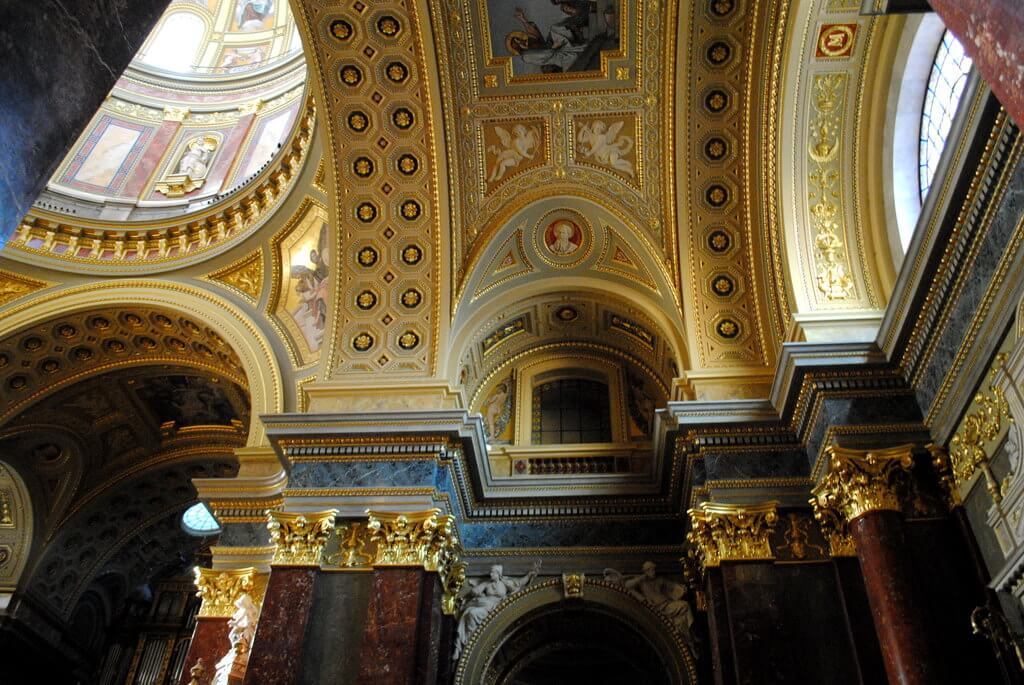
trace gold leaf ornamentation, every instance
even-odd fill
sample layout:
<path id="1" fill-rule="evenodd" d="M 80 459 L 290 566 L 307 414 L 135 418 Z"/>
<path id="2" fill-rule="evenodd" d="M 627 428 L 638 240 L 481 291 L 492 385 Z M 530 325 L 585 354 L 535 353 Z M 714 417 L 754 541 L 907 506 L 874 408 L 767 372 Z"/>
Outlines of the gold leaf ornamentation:
<path id="1" fill-rule="evenodd" d="M 197 595 L 202 601 L 198 616 L 203 617 L 231 617 L 236 610 L 235 603 L 243 594 L 248 594 L 257 606 L 261 604 L 266 585 L 267 575 L 258 573 L 254 567 L 228 570 L 219 570 L 196 567 L 194 571 L 194 583 L 197 589 Z"/>
<path id="2" fill-rule="evenodd" d="M 841 520 L 847 524 L 861 515 L 874 511 L 888 510 L 897 512 L 901 509 L 898 487 L 902 478 L 909 473 L 913 463 L 912 450 L 913 446 L 908 444 L 891 448 L 876 450 L 855 450 L 832 446 L 827 448 L 831 470 L 812 491 L 812 506 L 820 523 L 825 516 L 824 510 L 830 510 Z"/>
<path id="3" fill-rule="evenodd" d="M 422 512 L 408 513 L 380 512 L 368 512 L 368 528 L 372 541 L 377 545 L 373 563 L 374 567 L 421 567 L 426 571 L 439 573 L 442 586 L 444 590 L 443 609 L 447 615 L 454 615 L 457 596 L 465 580 L 466 566 L 461 560 L 462 549 L 459 541 L 454 516 L 442 515 L 438 508 Z"/>
<path id="4" fill-rule="evenodd" d="M 44 288 L 52 284 L 45 281 L 33 279 L 25 276 L 4 270 L 0 270 L 0 307 L 10 302 L 33 292 Z"/>
<path id="5" fill-rule="evenodd" d="M 336 510 L 306 514 L 274 511 L 269 512 L 269 520 L 267 527 L 270 532 L 271 541 L 276 547 L 272 563 L 276 565 L 299 566 L 319 566 L 324 545 L 334 529 Z"/>
<path id="6" fill-rule="evenodd" d="M 253 253 L 207 276 L 210 280 L 224 284 L 243 293 L 254 302 L 258 301 L 262 290 L 264 267 L 262 248 Z"/>
<path id="7" fill-rule="evenodd" d="M 965 416 L 950 443 L 949 454 L 955 480 L 958 486 L 969 480 L 976 470 L 981 470 L 986 478 L 986 484 L 994 502 L 1000 503 L 1002 499 L 999 485 L 990 467 L 987 445 L 1000 435 L 1005 424 L 1013 422 L 1003 388 L 996 386 L 995 381 L 1000 372 L 1005 371 L 1006 353 L 997 354 L 989 373 L 989 383 L 987 391 L 978 392 L 973 399 L 974 409 Z"/>
<path id="8" fill-rule="evenodd" d="M 703 502 L 698 509 L 690 509 L 691 529 L 687 536 L 688 542 L 696 547 L 699 560 L 705 568 L 719 566 L 722 561 L 758 561 L 775 559 L 770 544 L 770 537 L 778 520 L 777 502 L 771 502 L 749 505 L 738 505 Z"/>

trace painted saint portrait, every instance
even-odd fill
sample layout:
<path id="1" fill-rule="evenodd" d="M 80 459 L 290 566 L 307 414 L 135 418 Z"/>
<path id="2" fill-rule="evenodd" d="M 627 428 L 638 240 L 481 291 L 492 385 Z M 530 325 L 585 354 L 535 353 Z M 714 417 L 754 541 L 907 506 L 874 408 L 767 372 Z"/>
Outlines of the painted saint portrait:
<path id="1" fill-rule="evenodd" d="M 574 222 L 565 218 L 560 218 L 551 222 L 545 230 L 543 238 L 544 244 L 553 255 L 560 257 L 569 257 L 578 251 L 584 240 L 582 229 Z"/>
<path id="2" fill-rule="evenodd" d="M 600 69 L 601 53 L 619 49 L 619 7 L 615 1 L 600 2 L 591 0 L 488 0 L 487 5 L 492 53 L 496 57 L 512 57 L 513 75 L 544 74 L 596 71 Z"/>
<path id="3" fill-rule="evenodd" d="M 324 222 L 320 225 L 316 246 L 309 248 L 308 255 L 294 255 L 291 263 L 290 278 L 290 286 L 297 298 L 293 299 L 289 312 L 301 330 L 311 350 L 318 350 L 323 340 L 327 314 L 327 299 L 329 266 L 327 245 L 328 237 L 328 224 Z M 301 261 L 304 256 L 309 260 L 304 263 Z"/>
<path id="4" fill-rule="evenodd" d="M 274 0 L 238 0 L 235 9 L 235 27 L 241 31 L 256 31 L 273 27 Z"/>

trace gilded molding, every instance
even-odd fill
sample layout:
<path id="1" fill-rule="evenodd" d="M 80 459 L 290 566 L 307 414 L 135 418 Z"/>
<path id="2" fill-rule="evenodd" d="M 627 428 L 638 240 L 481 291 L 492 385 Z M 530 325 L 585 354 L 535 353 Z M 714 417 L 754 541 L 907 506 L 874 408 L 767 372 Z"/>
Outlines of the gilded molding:
<path id="1" fill-rule="evenodd" d="M 913 464 L 912 445 L 907 444 L 891 448 L 875 450 L 856 450 L 833 446 L 827 448 L 831 469 L 812 491 L 812 504 L 815 508 L 815 516 L 820 522 L 825 516 L 822 510 L 831 510 L 847 524 L 864 514 L 874 511 L 901 511 L 900 496 L 897 488 L 903 476 L 909 472 Z"/>
<path id="2" fill-rule="evenodd" d="M 932 455 L 932 464 L 937 474 L 939 483 L 946 499 L 947 504 L 951 510 L 963 504 L 956 478 L 953 472 L 951 461 L 947 450 L 935 444 L 925 446 Z"/>
<path id="3" fill-rule="evenodd" d="M 769 561 L 775 559 L 770 544 L 770 538 L 778 519 L 777 502 L 772 501 L 764 503 L 749 505 L 724 504 L 708 502 L 701 503 L 700 508 L 689 509 L 691 528 L 686 540 L 696 548 L 700 563 L 705 568 L 718 567 L 722 561 Z"/>
<path id="4" fill-rule="evenodd" d="M 267 527 L 270 532 L 271 541 L 276 547 L 272 563 L 276 565 L 299 566 L 319 566 L 324 545 L 334 529 L 336 510 L 331 510 L 307 514 L 299 513 L 272 511 L 268 512 L 269 520 Z"/>
<path id="5" fill-rule="evenodd" d="M 194 567 L 194 583 L 197 589 L 196 595 L 202 600 L 198 616 L 203 617 L 211 617 L 230 618 L 236 610 L 235 603 L 243 594 L 248 594 L 258 607 L 262 602 L 268 578 L 267 574 L 262 574 L 252 567 L 228 570 L 220 570 Z"/>
<path id="6" fill-rule="evenodd" d="M 454 516 L 442 514 L 437 508 L 421 512 L 405 513 L 368 511 L 368 521 L 366 527 L 370 535 L 370 541 L 376 544 L 372 565 L 376 567 L 422 567 L 425 571 L 438 573 L 444 590 L 443 609 L 445 614 L 454 615 L 457 596 L 465 580 L 466 565 L 461 561 L 462 548 L 459 540 Z"/>

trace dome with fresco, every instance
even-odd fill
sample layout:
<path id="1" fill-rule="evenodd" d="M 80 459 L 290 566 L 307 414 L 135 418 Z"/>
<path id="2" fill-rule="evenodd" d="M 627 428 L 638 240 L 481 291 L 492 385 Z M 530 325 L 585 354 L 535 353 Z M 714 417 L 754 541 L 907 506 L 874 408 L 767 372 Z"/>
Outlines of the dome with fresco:
<path id="1" fill-rule="evenodd" d="M 198 254 L 253 230 L 287 191 L 302 165 L 312 132 L 313 108 L 305 93 L 306 67 L 299 35 L 289 4 L 284 0 L 173 0 L 132 62 L 64 158 L 11 242 L 15 248 L 48 258 L 82 263 L 101 262 L 128 265 L 173 260 Z"/>

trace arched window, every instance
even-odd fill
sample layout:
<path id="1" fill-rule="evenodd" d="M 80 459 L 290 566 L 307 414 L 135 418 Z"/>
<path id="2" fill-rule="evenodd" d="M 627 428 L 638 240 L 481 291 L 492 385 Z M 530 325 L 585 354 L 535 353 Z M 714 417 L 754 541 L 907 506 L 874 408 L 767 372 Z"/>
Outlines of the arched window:
<path id="1" fill-rule="evenodd" d="M 562 444 L 611 442 L 611 435 L 609 391 L 607 384 L 595 380 L 575 378 L 565 378 L 546 382 L 533 388 L 532 406 L 533 410 L 532 444 Z"/>
<path id="2" fill-rule="evenodd" d="M 207 506 L 201 502 L 193 505 L 186 510 L 182 516 L 182 524 L 185 531 L 192 535 L 203 537 L 218 533 L 221 529 L 220 525 L 214 517 Z"/>
<path id="3" fill-rule="evenodd" d="M 966 82 L 972 63 L 971 59 L 967 56 L 961 43 L 947 30 L 943 35 L 933 62 L 921 117 L 919 157 L 919 173 L 920 195 L 923 202 L 929 190 Z"/>

